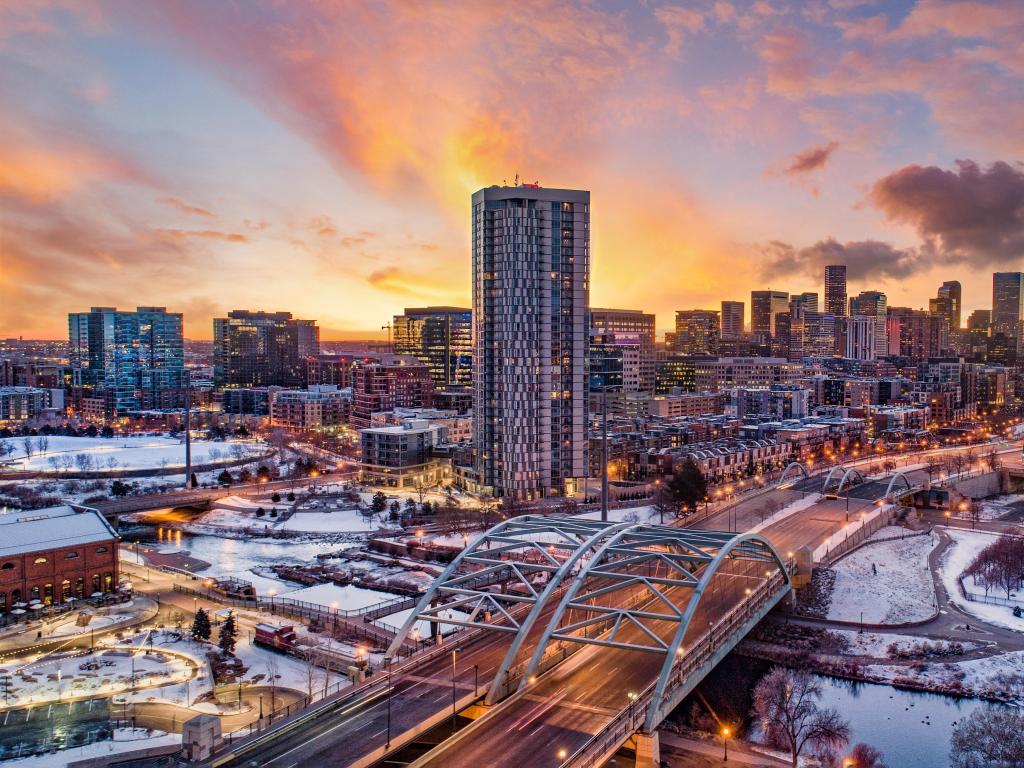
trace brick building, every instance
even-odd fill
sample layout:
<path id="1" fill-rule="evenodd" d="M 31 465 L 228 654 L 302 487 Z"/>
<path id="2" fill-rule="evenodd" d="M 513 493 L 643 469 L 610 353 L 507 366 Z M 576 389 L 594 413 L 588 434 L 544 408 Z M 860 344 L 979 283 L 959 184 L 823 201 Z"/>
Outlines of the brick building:
<path id="1" fill-rule="evenodd" d="M 114 592 L 118 583 L 118 536 L 102 515 L 93 510 L 64 505 L 18 514 L 0 515 L 0 614 L 5 614 L 17 603 L 38 600 L 45 604 L 60 603 L 72 597 L 80 599 L 98 592 Z"/>

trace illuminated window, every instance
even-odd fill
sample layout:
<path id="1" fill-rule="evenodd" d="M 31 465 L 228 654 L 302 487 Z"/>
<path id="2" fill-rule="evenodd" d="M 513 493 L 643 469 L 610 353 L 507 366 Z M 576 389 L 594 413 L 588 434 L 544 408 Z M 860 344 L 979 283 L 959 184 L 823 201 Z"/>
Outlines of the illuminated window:
<path id="1" fill-rule="evenodd" d="M 47 558 L 43 557 L 39 557 L 34 560 L 34 564 L 43 564 L 47 563 Z"/>

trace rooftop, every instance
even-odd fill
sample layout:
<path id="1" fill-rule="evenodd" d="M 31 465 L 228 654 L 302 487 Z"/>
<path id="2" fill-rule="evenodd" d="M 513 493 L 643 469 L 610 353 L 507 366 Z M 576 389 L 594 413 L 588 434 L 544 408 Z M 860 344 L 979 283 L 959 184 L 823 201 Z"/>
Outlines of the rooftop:
<path id="1" fill-rule="evenodd" d="M 79 511 L 66 504 L 27 512 L 9 512 L 0 514 L 0 558 L 40 551 L 70 547 L 113 540 L 117 535 L 100 513 L 90 509 Z"/>

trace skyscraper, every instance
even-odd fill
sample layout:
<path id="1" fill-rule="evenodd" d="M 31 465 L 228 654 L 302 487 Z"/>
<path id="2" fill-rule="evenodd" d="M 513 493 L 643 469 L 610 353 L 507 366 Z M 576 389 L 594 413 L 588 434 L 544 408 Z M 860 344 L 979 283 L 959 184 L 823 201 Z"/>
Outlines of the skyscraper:
<path id="1" fill-rule="evenodd" d="M 858 360 L 874 360 L 876 349 L 875 341 L 876 323 L 874 318 L 856 315 L 846 318 L 846 334 L 845 357 Z"/>
<path id="2" fill-rule="evenodd" d="M 1015 347 L 1018 353 L 1021 352 L 1024 339 L 1024 272 L 993 273 L 993 292 L 991 324 L 991 335 L 1002 334 L 1016 342 L 1008 342 L 1010 347 Z"/>
<path id="3" fill-rule="evenodd" d="M 768 290 L 761 290 L 751 292 L 751 333 L 774 336 L 776 332 L 775 319 L 777 314 L 788 312 L 789 295 L 787 292 Z"/>
<path id="4" fill-rule="evenodd" d="M 743 334 L 745 322 L 745 306 L 743 302 L 735 301 L 721 301 L 721 338 L 725 340 L 734 340 L 740 338 Z"/>
<path id="5" fill-rule="evenodd" d="M 947 319 L 950 332 L 957 332 L 961 326 L 962 304 L 962 291 L 961 284 L 957 281 L 945 281 L 938 290 L 936 298 L 930 300 L 929 309 L 931 313 Z"/>
<path id="6" fill-rule="evenodd" d="M 213 318 L 214 382 L 219 386 L 231 387 L 280 386 L 300 386 L 303 375 L 303 359 L 300 353 L 300 335 L 306 340 L 307 350 L 312 348 L 312 331 L 315 321 L 293 319 L 290 312 L 255 312 L 247 310 L 232 310 L 226 318 Z"/>
<path id="7" fill-rule="evenodd" d="M 805 312 L 817 312 L 819 299 L 818 294 L 814 292 L 805 292 L 800 294 L 792 296 L 790 300 L 790 309 L 792 310 L 794 304 L 799 304 Z"/>
<path id="8" fill-rule="evenodd" d="M 827 265 L 825 269 L 825 311 L 839 317 L 845 316 L 847 311 L 847 265 Z"/>
<path id="9" fill-rule="evenodd" d="M 92 307 L 89 312 L 69 313 L 69 356 L 75 400 L 85 397 L 104 399 L 104 412 L 108 417 L 121 416 L 133 409 L 175 406 L 184 385 L 184 355 L 182 313 L 168 313 L 164 307 L 138 307 L 136 312 L 120 311 L 111 307 Z"/>
<path id="10" fill-rule="evenodd" d="M 717 355 L 719 350 L 720 326 L 720 317 L 716 310 L 681 310 L 676 312 L 675 329 L 675 341 L 674 350 L 684 354 L 693 355 Z"/>
<path id="11" fill-rule="evenodd" d="M 403 315 L 394 316 L 394 353 L 404 355 L 412 355 L 430 368 L 434 387 L 442 389 L 452 386 L 468 386 L 472 379 L 472 312 L 470 308 L 444 307 L 406 308 Z"/>
<path id="12" fill-rule="evenodd" d="M 587 353 L 589 338 L 589 192 L 524 185 L 512 187 L 487 187 L 472 196 L 472 252 L 474 351 L 474 434 L 479 480 L 497 496 L 530 499 L 551 494 L 576 493 L 587 475 Z"/>
<path id="13" fill-rule="evenodd" d="M 863 291 L 858 296 L 850 298 L 850 316 L 859 315 L 873 318 L 876 324 L 875 337 L 875 355 L 877 359 L 889 354 L 889 345 L 887 335 L 886 319 L 887 311 L 887 298 L 884 293 L 877 291 Z"/>

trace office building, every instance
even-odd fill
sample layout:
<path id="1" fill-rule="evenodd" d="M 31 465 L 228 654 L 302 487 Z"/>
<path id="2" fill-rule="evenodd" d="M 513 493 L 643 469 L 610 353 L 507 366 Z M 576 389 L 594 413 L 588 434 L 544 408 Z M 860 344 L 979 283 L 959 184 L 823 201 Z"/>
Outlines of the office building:
<path id="1" fill-rule="evenodd" d="M 745 317 L 745 306 L 743 302 L 735 301 L 721 301 L 721 319 L 720 336 L 722 340 L 734 341 L 739 339 L 744 335 Z"/>
<path id="2" fill-rule="evenodd" d="M 884 293 L 876 291 L 864 291 L 850 299 L 850 316 L 857 315 L 873 318 L 876 324 L 875 333 L 875 357 L 883 357 L 889 354 L 886 323 L 887 307 L 887 298 Z"/>
<path id="3" fill-rule="evenodd" d="M 924 311 L 901 307 L 894 307 L 887 310 L 887 333 L 888 355 L 904 357 L 916 362 L 924 361 L 931 357 L 935 357 L 946 354 L 949 349 L 948 322 L 947 318 Z"/>
<path id="4" fill-rule="evenodd" d="M 876 351 L 875 339 L 876 331 L 876 323 L 874 318 L 856 315 L 845 318 L 846 337 L 845 352 L 845 358 L 857 360 L 874 360 Z"/>
<path id="5" fill-rule="evenodd" d="M 992 311 L 984 309 L 976 309 L 968 316 L 967 323 L 967 330 L 978 330 L 983 331 L 987 334 L 991 327 L 992 321 Z"/>
<path id="6" fill-rule="evenodd" d="M 825 311 L 839 317 L 847 316 L 847 265 L 827 265 L 825 269 Z"/>
<path id="7" fill-rule="evenodd" d="M 444 483 L 451 478 L 451 461 L 434 457 L 434 449 L 443 441 L 444 427 L 424 419 L 409 419 L 398 425 L 365 428 L 360 430 L 361 461 L 360 478 L 365 482 L 398 488 L 432 487 Z"/>
<path id="8" fill-rule="evenodd" d="M 655 315 L 636 310 L 595 308 L 590 310 L 590 388 L 595 391 L 606 387 L 618 388 L 627 393 L 649 393 L 654 391 L 656 374 L 655 337 Z"/>
<path id="9" fill-rule="evenodd" d="M 135 312 L 121 311 L 111 307 L 92 307 L 90 312 L 69 313 L 69 361 L 73 401 L 80 406 L 83 399 L 92 399 L 104 418 L 120 417 L 133 410 L 168 406 L 166 395 L 170 394 L 171 406 L 184 399 L 185 376 L 182 313 L 168 313 L 164 307 L 138 307 Z"/>
<path id="10" fill-rule="evenodd" d="M 694 309 L 677 311 L 675 321 L 675 341 L 673 350 L 686 355 L 716 355 L 719 349 L 720 329 L 720 317 L 718 311 Z"/>
<path id="11" fill-rule="evenodd" d="M 273 391 L 270 398 L 270 417 L 272 425 L 296 431 L 329 431 L 346 423 L 350 401 L 349 393 L 339 390 L 335 385 L 313 385 L 304 390 L 289 390 L 281 389 Z"/>
<path id="12" fill-rule="evenodd" d="M 1024 272 L 993 273 L 993 293 L 991 323 L 991 332 L 993 336 L 1000 334 L 1006 337 L 1010 351 L 1020 354 L 1024 340 Z"/>
<path id="13" fill-rule="evenodd" d="M 818 312 L 818 302 L 819 298 L 817 293 L 813 292 L 805 292 L 800 294 L 794 294 L 791 298 L 789 303 L 790 311 L 795 306 L 799 306 L 806 312 Z"/>
<path id="14" fill-rule="evenodd" d="M 430 407 L 432 402 L 432 378 L 430 368 L 411 356 L 383 355 L 379 361 L 356 361 L 352 374 L 352 403 L 349 422 L 355 428 L 369 428 L 374 413 L 392 410 L 399 407 L 408 408 L 419 408 Z"/>
<path id="15" fill-rule="evenodd" d="M 789 312 L 789 296 L 787 292 L 768 290 L 760 290 L 751 292 L 751 333 L 757 335 L 775 336 L 776 332 L 775 322 L 777 314 Z"/>
<path id="16" fill-rule="evenodd" d="M 961 284 L 957 281 L 945 281 L 938 290 L 936 298 L 929 300 L 929 311 L 933 314 L 946 318 L 950 332 L 954 332 L 959 330 L 961 326 L 962 304 L 962 291 Z"/>
<path id="17" fill-rule="evenodd" d="M 224 318 L 213 318 L 214 384 L 223 387 L 252 387 L 271 386 L 295 387 L 301 384 L 304 373 L 302 348 L 311 352 L 311 356 L 318 354 L 318 334 L 313 321 L 293 319 L 290 312 L 257 312 L 246 310 L 233 310 Z M 300 348 L 300 338 L 304 340 Z"/>
<path id="18" fill-rule="evenodd" d="M 40 418 L 51 405 L 54 390 L 31 387 L 0 386 L 0 426 L 13 426 L 19 423 Z M 63 390 L 57 390 L 61 395 Z"/>
<path id="19" fill-rule="evenodd" d="M 429 368 L 435 389 L 442 389 L 452 386 L 468 386 L 472 380 L 472 310 L 464 308 L 441 306 L 441 307 L 407 308 L 393 319 L 394 343 L 394 354 L 413 356 Z"/>
<path id="20" fill-rule="evenodd" d="M 474 351 L 474 434 L 477 482 L 498 496 L 529 499 L 552 494 L 576 494 L 588 474 L 586 429 L 588 413 L 587 353 L 590 339 L 589 302 L 590 230 L 589 191 L 550 189 L 531 185 L 511 187 L 488 186 L 472 196 L 472 252 Z"/>

